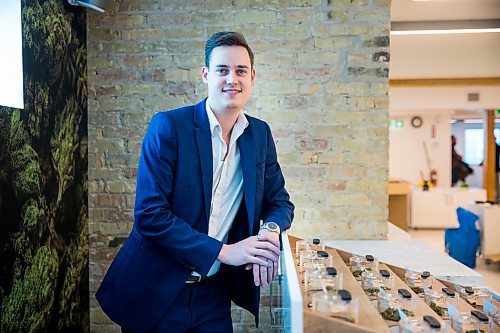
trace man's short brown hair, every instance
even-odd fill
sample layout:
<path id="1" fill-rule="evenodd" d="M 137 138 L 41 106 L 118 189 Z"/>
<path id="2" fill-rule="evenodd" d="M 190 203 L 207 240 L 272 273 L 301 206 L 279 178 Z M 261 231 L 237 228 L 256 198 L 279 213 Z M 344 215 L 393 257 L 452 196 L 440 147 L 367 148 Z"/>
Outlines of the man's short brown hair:
<path id="1" fill-rule="evenodd" d="M 205 47 L 205 67 L 209 68 L 211 54 L 214 48 L 221 46 L 241 46 L 245 48 L 248 52 L 250 58 L 251 64 L 251 68 L 253 68 L 254 62 L 254 55 L 251 49 L 247 43 L 242 33 L 236 32 L 224 31 L 215 33 L 207 40 Z"/>

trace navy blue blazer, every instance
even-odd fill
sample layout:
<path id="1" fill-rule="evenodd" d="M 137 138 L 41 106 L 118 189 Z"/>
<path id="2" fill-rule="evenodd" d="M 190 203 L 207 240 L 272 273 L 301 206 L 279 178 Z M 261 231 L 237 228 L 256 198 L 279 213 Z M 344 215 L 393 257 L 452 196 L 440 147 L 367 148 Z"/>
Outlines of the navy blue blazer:
<path id="1" fill-rule="evenodd" d="M 211 134 L 205 105 L 206 99 L 199 104 L 156 114 L 152 119 L 145 136 L 138 168 L 134 227 L 129 237 L 116 256 L 96 294 L 100 306 L 111 319 L 123 327 L 136 332 L 144 332 L 152 328 L 169 308 L 191 272 L 195 271 L 205 277 L 222 248 L 222 242 L 207 236 L 212 189 L 212 157 Z M 228 243 L 232 244 L 258 233 L 260 220 L 277 222 L 282 230 L 289 229 L 293 216 L 294 207 L 284 186 L 285 182 L 277 159 L 275 146 L 269 126 L 265 122 L 246 115 L 249 125 L 238 139 L 244 183 L 244 193 L 243 200 L 229 233 Z M 259 289 L 254 285 L 252 271 L 246 271 L 243 266 L 238 267 L 222 265 L 220 273 L 224 274 L 234 302 L 253 313 L 258 323 Z"/>

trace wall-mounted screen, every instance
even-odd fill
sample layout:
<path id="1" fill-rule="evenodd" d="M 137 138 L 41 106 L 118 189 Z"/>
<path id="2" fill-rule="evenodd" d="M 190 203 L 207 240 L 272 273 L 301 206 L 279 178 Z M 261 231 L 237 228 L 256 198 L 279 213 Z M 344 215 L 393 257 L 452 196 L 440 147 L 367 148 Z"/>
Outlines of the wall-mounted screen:
<path id="1" fill-rule="evenodd" d="M 0 105 L 17 108 L 24 108 L 23 91 L 23 70 L 22 47 L 21 8 L 21 0 L 1 0 L 0 3 Z"/>

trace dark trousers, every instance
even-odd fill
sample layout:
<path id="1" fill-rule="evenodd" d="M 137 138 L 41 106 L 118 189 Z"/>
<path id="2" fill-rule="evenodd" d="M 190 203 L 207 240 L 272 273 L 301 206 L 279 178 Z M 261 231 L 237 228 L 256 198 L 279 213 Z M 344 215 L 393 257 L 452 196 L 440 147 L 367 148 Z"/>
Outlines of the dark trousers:
<path id="1" fill-rule="evenodd" d="M 232 333 L 231 304 L 230 296 L 222 278 L 217 273 L 217 276 L 200 282 L 185 284 L 176 298 L 157 325 L 147 333 Z M 130 331 L 122 328 L 122 333 L 134 333 Z"/>

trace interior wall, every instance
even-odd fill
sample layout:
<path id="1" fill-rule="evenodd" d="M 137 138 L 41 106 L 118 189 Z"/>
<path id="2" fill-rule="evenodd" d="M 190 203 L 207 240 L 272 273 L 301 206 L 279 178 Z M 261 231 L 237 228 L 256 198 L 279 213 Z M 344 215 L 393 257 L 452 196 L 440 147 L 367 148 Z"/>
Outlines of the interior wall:
<path id="1" fill-rule="evenodd" d="M 85 11 L 59 0 L 22 0 L 22 9 L 24 88 L 24 109 L 0 107 L 0 332 L 89 332 L 89 313 L 87 175 L 88 157 L 87 153 L 86 22 Z"/>
<path id="2" fill-rule="evenodd" d="M 430 111 L 427 113 L 421 112 L 398 114 L 391 115 L 391 119 L 396 119 L 403 120 L 404 124 L 403 128 L 391 128 L 389 132 L 389 177 L 402 179 L 408 181 L 413 184 L 419 184 L 422 180 L 419 172 L 423 171 L 425 179 L 429 179 L 430 170 L 425 153 L 424 142 L 427 148 L 429 158 L 430 168 L 437 170 L 438 180 L 438 186 L 443 187 L 447 187 L 451 186 L 451 130 L 450 122 L 451 118 L 451 112 L 434 112 Z M 414 115 L 419 115 L 423 121 L 421 127 L 416 128 L 411 125 L 411 120 Z"/>
<path id="3" fill-rule="evenodd" d="M 93 329 L 100 331 L 113 330 L 95 302 L 94 295 L 107 268 L 132 228 L 137 165 L 142 138 L 153 114 L 198 102 L 208 94 L 199 74 L 204 61 L 203 49 L 207 38 L 215 32 L 225 30 L 242 31 L 255 53 L 256 82 L 246 112 L 265 120 L 270 124 L 288 189 L 296 208 L 292 232 L 301 236 L 334 239 L 385 239 L 387 231 L 388 204 L 387 189 L 388 167 L 388 67 L 389 61 L 390 1 L 335 1 L 313 0 L 275 1 L 226 1 L 222 7 L 220 1 L 177 0 L 125 1 L 114 0 L 106 14 L 89 12 L 88 34 L 89 66 L 89 204 L 91 241 L 91 290 Z M 234 323 L 243 331 L 249 324 L 247 315 Z"/>

